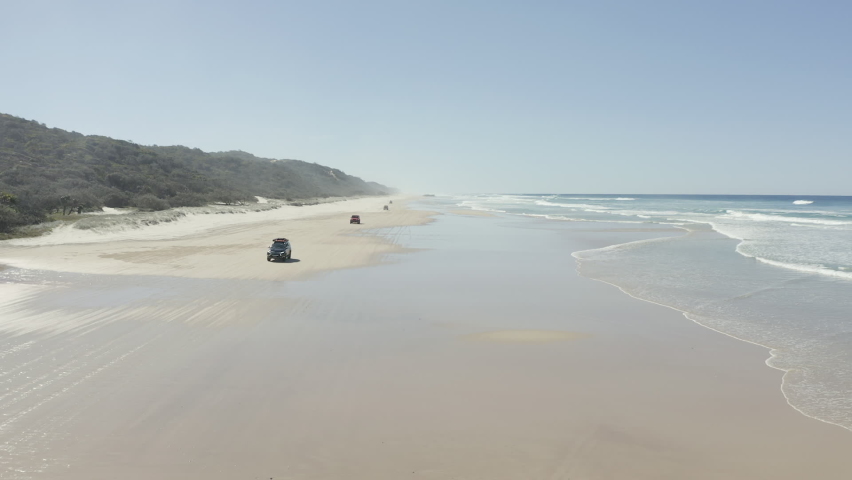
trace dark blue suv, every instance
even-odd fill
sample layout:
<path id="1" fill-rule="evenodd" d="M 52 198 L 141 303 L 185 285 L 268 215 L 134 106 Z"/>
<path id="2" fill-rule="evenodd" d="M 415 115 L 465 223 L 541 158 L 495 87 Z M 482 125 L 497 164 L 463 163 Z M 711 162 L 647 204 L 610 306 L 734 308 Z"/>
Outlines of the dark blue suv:
<path id="1" fill-rule="evenodd" d="M 277 238 L 272 240 L 274 241 L 267 251 L 267 261 L 281 260 L 285 261 L 291 258 L 292 254 L 292 249 L 289 240 L 286 238 Z"/>

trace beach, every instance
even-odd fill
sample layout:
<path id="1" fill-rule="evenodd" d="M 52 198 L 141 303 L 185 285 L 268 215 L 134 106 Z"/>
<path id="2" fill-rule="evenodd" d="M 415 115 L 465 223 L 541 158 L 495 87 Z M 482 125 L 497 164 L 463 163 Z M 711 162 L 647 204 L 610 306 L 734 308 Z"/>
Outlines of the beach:
<path id="1" fill-rule="evenodd" d="M 373 264 L 380 256 L 399 248 L 392 230 L 426 222 L 429 213 L 405 208 L 382 209 L 388 202 L 405 201 L 403 197 L 368 198 L 297 207 L 288 205 L 274 210 L 246 213 L 208 213 L 177 218 L 172 221 L 143 226 L 106 223 L 105 227 L 80 230 L 70 226 L 62 228 L 47 236 L 12 240 L 0 255 L 6 265 L 30 269 L 99 274 L 140 275 L 167 275 L 196 278 L 232 278 L 273 280 L 289 280 L 308 277 L 319 272 Z M 271 268 L 254 260 L 265 258 L 266 249 L 274 237 L 291 238 L 293 245 L 293 259 L 286 268 Z M 349 215 L 361 213 L 371 213 L 359 226 L 349 225 Z M 382 236 L 364 234 L 366 229 L 391 229 Z"/>
<path id="2" fill-rule="evenodd" d="M 0 243 L 0 434 L 0 478 L 17 479 L 258 479 L 846 479 L 852 475 L 852 431 L 806 416 L 790 406 L 781 389 L 783 371 L 767 367 L 769 349 L 707 329 L 672 308 L 635 298 L 581 268 L 572 253 L 651 239 L 682 237 L 683 230 L 664 225 L 551 220 L 472 210 L 399 195 L 243 214 L 200 216 L 148 227 L 62 233 Z M 282 235 L 293 243 L 293 261 L 269 263 L 263 255 L 271 240 Z M 350 214 L 361 214 L 363 225 L 349 225 Z"/>

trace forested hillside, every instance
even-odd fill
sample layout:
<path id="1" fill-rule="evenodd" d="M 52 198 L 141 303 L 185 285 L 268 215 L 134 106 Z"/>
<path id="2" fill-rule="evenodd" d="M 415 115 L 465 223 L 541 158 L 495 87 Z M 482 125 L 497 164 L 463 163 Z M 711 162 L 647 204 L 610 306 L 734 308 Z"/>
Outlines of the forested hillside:
<path id="1" fill-rule="evenodd" d="M 157 210 L 181 206 L 198 206 L 213 202 L 253 202 L 256 196 L 292 200 L 338 196 L 379 195 L 388 193 L 388 188 L 373 182 L 366 182 L 336 169 L 303 161 L 262 159 L 244 152 L 207 153 L 182 146 L 161 147 L 141 145 L 100 136 L 86 136 L 0 113 L 0 232 L 8 231 L 16 226 L 41 222 L 52 212 L 86 211 L 108 207 L 132 206 L 144 209 Z"/>

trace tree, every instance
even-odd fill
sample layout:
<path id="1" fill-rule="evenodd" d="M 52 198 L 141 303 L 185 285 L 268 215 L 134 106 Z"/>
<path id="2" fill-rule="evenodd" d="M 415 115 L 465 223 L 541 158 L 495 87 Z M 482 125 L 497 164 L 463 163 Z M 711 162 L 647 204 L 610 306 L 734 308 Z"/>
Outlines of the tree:
<path id="1" fill-rule="evenodd" d="M 255 197 L 303 199 L 360 194 L 377 194 L 386 189 L 329 167 L 295 160 L 278 160 L 259 157 L 240 151 L 209 153 L 181 146 L 144 146 L 100 136 L 88 136 L 55 128 L 46 128 L 40 123 L 0 113 L 0 192 L 10 195 L 0 198 L 0 206 L 6 207 L 5 216 L 11 211 L 17 212 L 15 221 L 21 225 L 43 221 L 47 214 L 83 207 L 83 211 L 103 205 L 117 207 L 140 203 L 151 209 L 198 205 L 220 201 L 231 204 L 253 202 Z"/>
<path id="2" fill-rule="evenodd" d="M 0 233 L 7 233 L 11 231 L 14 227 L 20 224 L 20 218 L 17 212 L 11 208 L 5 205 L 0 205 Z"/>
<path id="3" fill-rule="evenodd" d="M 133 203 L 137 208 L 144 210 L 158 211 L 170 208 L 170 204 L 165 200 L 159 198 L 152 194 L 145 194 L 134 198 Z"/>
<path id="4" fill-rule="evenodd" d="M 66 209 L 70 210 L 75 202 L 74 198 L 69 195 L 64 195 L 59 198 L 60 204 L 62 208 L 62 216 L 66 215 Z"/>

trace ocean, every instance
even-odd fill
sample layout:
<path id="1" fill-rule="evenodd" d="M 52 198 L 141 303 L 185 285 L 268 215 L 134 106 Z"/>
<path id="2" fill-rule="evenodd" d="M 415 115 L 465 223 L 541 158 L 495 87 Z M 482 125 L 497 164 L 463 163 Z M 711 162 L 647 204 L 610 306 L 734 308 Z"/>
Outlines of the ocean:
<path id="1" fill-rule="evenodd" d="M 770 349 L 767 365 L 785 372 L 780 389 L 790 405 L 807 416 L 852 430 L 852 197 L 803 196 L 644 195 L 490 194 L 437 197 L 437 201 L 453 206 L 514 216 L 527 216 L 555 222 L 605 222 L 637 227 L 663 225 L 683 230 L 683 234 L 616 245 L 600 249 L 572 252 L 581 275 L 614 285 L 631 296 L 681 311 L 688 319 L 713 330 Z"/>

